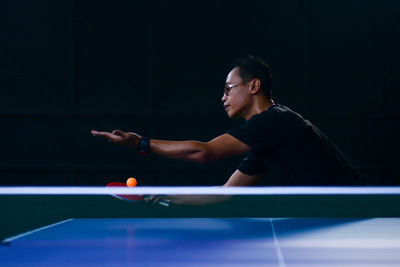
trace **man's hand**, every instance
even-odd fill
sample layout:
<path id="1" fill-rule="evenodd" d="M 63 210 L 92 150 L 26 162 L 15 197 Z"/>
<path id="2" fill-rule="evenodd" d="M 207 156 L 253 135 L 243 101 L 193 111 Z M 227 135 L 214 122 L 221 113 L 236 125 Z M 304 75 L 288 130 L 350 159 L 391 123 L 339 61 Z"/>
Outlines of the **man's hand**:
<path id="1" fill-rule="evenodd" d="M 115 130 L 112 132 L 101 132 L 93 130 L 92 129 L 91 133 L 93 136 L 97 136 L 105 138 L 112 142 L 123 145 L 131 146 L 135 148 L 137 148 L 140 141 L 142 137 L 139 135 L 135 133 L 129 132 L 124 132 L 119 130 Z"/>
<path id="2" fill-rule="evenodd" d="M 233 197 L 229 195 L 147 195 L 149 196 L 145 196 L 144 200 L 149 203 L 157 203 L 160 201 L 167 201 L 176 205 L 180 205 L 199 206 L 216 204 L 222 202 L 230 200 Z"/>

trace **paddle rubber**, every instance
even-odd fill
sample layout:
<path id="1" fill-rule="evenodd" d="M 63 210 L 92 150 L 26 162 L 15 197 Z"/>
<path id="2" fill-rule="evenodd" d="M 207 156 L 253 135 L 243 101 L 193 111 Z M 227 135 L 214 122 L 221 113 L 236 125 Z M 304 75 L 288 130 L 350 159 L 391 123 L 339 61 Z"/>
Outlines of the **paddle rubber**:
<path id="1" fill-rule="evenodd" d="M 118 195 L 114 194 L 111 196 L 113 196 L 119 199 L 129 201 L 143 201 L 144 199 L 144 197 L 140 195 Z M 116 182 L 111 182 L 106 185 L 106 187 L 127 187 L 126 183 Z"/>
<path id="2" fill-rule="evenodd" d="M 143 201 L 145 196 L 139 195 L 120 195 L 112 194 L 112 196 L 117 198 L 121 200 L 133 202 L 139 201 Z M 127 187 L 126 183 L 116 182 L 110 182 L 112 183 L 108 183 L 106 187 Z M 168 207 L 170 206 L 170 201 L 168 200 L 160 200 L 156 203 L 163 206 Z"/>

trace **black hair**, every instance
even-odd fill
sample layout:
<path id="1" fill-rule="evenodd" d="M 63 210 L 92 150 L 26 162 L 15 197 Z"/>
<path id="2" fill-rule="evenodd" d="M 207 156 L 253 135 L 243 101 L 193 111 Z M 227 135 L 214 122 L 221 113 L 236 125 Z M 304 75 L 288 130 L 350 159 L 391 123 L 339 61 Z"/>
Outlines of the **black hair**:
<path id="1" fill-rule="evenodd" d="M 256 78 L 261 81 L 261 89 L 269 99 L 272 97 L 272 76 L 271 71 L 269 65 L 259 58 L 251 55 L 238 59 L 234 62 L 233 68 L 238 68 L 240 77 L 242 78 L 243 82 L 247 83 Z"/>

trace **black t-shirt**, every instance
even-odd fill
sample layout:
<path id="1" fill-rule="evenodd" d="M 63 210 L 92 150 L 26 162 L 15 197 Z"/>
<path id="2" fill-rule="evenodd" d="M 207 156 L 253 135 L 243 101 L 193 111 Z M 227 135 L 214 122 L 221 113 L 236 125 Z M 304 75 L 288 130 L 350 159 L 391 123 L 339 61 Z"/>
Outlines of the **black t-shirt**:
<path id="1" fill-rule="evenodd" d="M 242 125 L 229 131 L 228 133 L 242 142 L 250 146 L 251 150 L 239 165 L 238 169 L 242 172 L 249 175 L 254 175 L 263 173 L 267 174 L 260 180 L 259 185 L 350 185 L 360 183 L 358 174 L 344 155 L 322 132 L 307 120 L 303 119 L 300 115 L 281 105 L 274 105 L 267 110 L 252 117 Z"/>

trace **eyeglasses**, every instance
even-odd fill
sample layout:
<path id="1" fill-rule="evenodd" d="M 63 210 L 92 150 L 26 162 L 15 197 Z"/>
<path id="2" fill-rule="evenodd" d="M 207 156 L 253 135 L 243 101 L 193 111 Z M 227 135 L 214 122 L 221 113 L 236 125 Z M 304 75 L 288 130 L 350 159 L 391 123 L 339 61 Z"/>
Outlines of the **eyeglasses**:
<path id="1" fill-rule="evenodd" d="M 232 89 L 233 88 L 238 86 L 241 84 L 225 84 L 224 90 L 224 94 L 225 96 L 229 96 L 230 92 Z"/>

